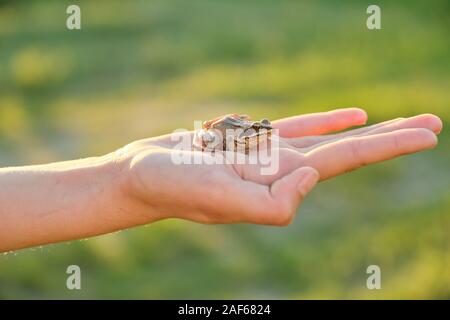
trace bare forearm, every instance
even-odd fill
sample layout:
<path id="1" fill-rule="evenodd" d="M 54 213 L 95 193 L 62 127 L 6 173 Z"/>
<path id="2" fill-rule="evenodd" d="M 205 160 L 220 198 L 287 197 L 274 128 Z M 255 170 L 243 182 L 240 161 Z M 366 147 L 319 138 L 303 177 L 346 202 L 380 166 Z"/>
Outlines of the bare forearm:
<path id="1" fill-rule="evenodd" d="M 37 245 L 92 236 L 128 227 L 137 224 L 133 216 L 127 212 L 134 206 L 123 196 L 122 190 L 125 181 L 121 166 L 112 161 L 112 157 L 108 155 L 103 157 L 86 159 L 36 166 L 9 168 L 0 169 L 0 251 L 5 251 Z"/>

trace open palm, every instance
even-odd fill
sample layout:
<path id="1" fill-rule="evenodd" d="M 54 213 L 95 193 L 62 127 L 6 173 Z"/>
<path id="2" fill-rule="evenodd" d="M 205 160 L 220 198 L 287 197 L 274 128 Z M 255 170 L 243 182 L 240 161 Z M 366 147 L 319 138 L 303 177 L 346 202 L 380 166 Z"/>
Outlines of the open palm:
<path id="1" fill-rule="evenodd" d="M 328 134 L 331 132 L 343 130 L 353 126 L 366 124 L 367 116 L 363 109 L 349 108 L 282 119 L 273 122 L 273 126 L 279 130 L 280 139 L 279 152 L 279 169 L 272 175 L 261 175 L 260 164 L 214 164 L 174 164 L 171 158 L 175 144 L 169 135 L 137 141 L 126 147 L 126 154 L 132 157 L 131 164 L 133 192 L 150 209 L 157 211 L 161 218 L 176 217 L 204 223 L 226 223 L 245 222 L 261 224 L 286 225 L 292 220 L 297 208 L 303 199 L 319 180 L 327 179 L 369 164 L 387 160 L 398 156 L 416 152 L 434 147 L 437 142 L 436 134 L 440 132 L 442 124 L 438 117 L 427 114 L 409 118 L 399 118 L 374 125 L 340 133 Z M 179 133 L 191 137 L 192 132 Z M 192 153 L 201 151 L 185 151 Z"/>

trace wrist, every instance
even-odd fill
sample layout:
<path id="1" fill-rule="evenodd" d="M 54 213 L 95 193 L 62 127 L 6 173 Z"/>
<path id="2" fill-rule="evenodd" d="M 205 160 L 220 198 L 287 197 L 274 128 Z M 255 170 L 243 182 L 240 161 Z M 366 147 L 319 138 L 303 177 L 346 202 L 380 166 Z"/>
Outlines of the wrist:
<path id="1" fill-rule="evenodd" d="M 136 152 L 129 151 L 126 147 L 115 152 L 103 156 L 104 165 L 101 169 L 107 195 L 107 199 L 103 206 L 105 212 L 108 212 L 109 220 L 119 222 L 114 227 L 117 229 L 121 229 L 139 225 L 145 224 L 165 218 L 156 208 L 155 202 L 151 195 L 150 190 L 146 189 L 139 177 L 139 175 L 132 163 L 135 162 Z"/>

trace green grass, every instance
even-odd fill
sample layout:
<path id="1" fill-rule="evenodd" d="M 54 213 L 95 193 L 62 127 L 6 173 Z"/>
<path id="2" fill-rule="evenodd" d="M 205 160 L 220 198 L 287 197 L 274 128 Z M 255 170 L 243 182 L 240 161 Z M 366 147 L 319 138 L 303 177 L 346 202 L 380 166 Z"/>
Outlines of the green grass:
<path id="1" fill-rule="evenodd" d="M 65 1 L 0 2 L 0 166 L 54 161 L 106 153 L 135 139 L 168 132 L 180 127 L 191 128 L 193 119 L 205 119 L 227 112 L 249 113 L 253 116 L 274 118 L 356 105 L 367 109 L 371 122 L 425 112 L 440 115 L 446 127 L 450 122 L 449 1 L 379 1 L 382 11 L 382 31 L 368 31 L 365 26 L 367 3 L 359 1 L 135 1 L 79 1 L 82 11 L 82 31 L 65 30 Z M 295 222 L 285 229 L 246 225 L 226 226 L 206 226 L 180 221 L 168 221 L 92 239 L 25 250 L 0 257 L 0 298 L 442 298 L 450 298 L 449 245 L 450 208 L 449 135 L 445 129 L 435 150 L 363 169 L 335 180 L 322 183 L 305 202 Z M 83 290 L 74 292 L 65 289 L 65 268 L 76 263 L 82 268 Z M 366 289 L 366 266 L 377 263 L 382 269 L 382 290 L 375 292 Z"/>

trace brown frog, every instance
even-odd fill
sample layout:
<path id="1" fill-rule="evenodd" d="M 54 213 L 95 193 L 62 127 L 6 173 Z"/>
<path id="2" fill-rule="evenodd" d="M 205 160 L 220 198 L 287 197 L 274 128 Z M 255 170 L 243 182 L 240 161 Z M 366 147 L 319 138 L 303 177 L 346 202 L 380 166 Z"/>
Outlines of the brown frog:
<path id="1" fill-rule="evenodd" d="M 251 121 L 248 115 L 229 114 L 204 122 L 201 129 L 196 132 L 193 141 L 193 146 L 203 151 L 221 150 L 224 151 L 238 151 L 243 150 L 246 154 L 251 149 L 256 147 L 267 141 L 272 133 L 273 127 L 268 119 L 263 119 L 260 121 Z"/>

